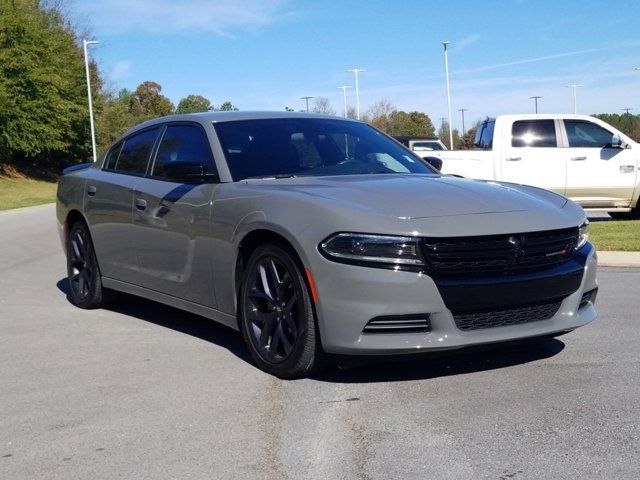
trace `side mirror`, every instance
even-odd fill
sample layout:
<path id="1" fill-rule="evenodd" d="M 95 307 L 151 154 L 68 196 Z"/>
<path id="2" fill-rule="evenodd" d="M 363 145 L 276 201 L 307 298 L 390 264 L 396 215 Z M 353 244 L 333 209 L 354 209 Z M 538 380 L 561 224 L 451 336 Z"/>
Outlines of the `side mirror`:
<path id="1" fill-rule="evenodd" d="M 173 181 L 185 183 L 199 183 L 204 181 L 208 178 L 206 166 L 196 162 L 184 161 L 174 161 L 163 164 L 163 173 L 166 178 Z"/>
<path id="2" fill-rule="evenodd" d="M 626 148 L 626 143 L 622 140 L 620 136 L 616 134 L 615 133 L 612 137 L 610 145 L 611 148 Z"/>

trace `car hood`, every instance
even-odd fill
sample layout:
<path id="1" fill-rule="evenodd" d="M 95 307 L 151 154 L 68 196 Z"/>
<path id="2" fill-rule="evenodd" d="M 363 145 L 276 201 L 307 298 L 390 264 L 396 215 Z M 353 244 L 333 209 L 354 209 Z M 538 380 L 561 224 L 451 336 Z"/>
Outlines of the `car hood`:
<path id="1" fill-rule="evenodd" d="M 358 175 L 323 177 L 300 177 L 285 179 L 252 181 L 274 189 L 295 191 L 300 194 L 320 197 L 349 207 L 403 219 L 412 219 L 493 213 L 521 212 L 534 210 L 538 212 L 546 209 L 559 210 L 567 203 L 567 199 L 559 195 L 540 189 L 518 185 L 465 179 L 453 177 L 429 175 L 385 174 L 383 175 Z"/>

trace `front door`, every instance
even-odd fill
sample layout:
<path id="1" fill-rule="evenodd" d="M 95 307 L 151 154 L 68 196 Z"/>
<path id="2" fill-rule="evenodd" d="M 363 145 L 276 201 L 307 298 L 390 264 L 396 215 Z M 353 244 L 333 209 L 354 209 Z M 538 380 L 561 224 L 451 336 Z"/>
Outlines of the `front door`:
<path id="1" fill-rule="evenodd" d="M 201 162 L 209 173 L 213 172 L 213 159 L 208 140 L 202 127 L 196 124 L 181 123 L 168 125 L 160 141 L 151 174 L 138 183 L 134 192 L 134 223 L 136 227 L 136 237 L 135 246 L 138 263 L 138 275 L 135 283 L 150 289 L 210 307 L 216 306 L 213 284 L 211 256 L 211 225 L 210 221 L 211 203 L 217 183 L 181 183 L 169 180 L 164 173 L 164 167 L 170 162 Z"/>
<path id="2" fill-rule="evenodd" d="M 501 153 L 501 171 L 500 180 L 505 181 L 535 186 L 554 191 L 561 194 L 565 194 L 566 178 L 566 161 L 563 150 L 559 148 L 557 126 L 555 120 L 550 119 L 515 120 L 511 126 L 511 139 Z"/>
<path id="3" fill-rule="evenodd" d="M 596 123 L 586 120 L 579 120 L 567 119 L 563 121 L 568 149 L 564 149 L 567 160 L 567 186 L 566 195 L 579 203 L 584 207 L 630 207 L 636 182 L 637 170 L 637 152 L 632 148 L 612 148 L 611 144 L 614 134 Z"/>

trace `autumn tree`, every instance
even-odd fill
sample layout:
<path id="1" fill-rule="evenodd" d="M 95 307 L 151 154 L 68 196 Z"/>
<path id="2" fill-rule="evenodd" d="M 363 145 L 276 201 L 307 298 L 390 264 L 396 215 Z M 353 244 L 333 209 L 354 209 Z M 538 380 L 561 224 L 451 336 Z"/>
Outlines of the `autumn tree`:
<path id="1" fill-rule="evenodd" d="M 205 112 L 214 110 L 214 106 L 211 104 L 210 100 L 203 96 L 199 95 L 191 94 L 181 99 L 178 104 L 176 111 L 176 113 L 182 114 L 193 113 Z"/>
<path id="2" fill-rule="evenodd" d="M 170 114 L 174 111 L 174 107 L 171 101 L 160 93 L 162 89 L 161 85 L 152 81 L 145 81 L 137 87 L 130 100 L 130 109 L 132 114 L 140 118 L 151 118 L 165 116 Z"/>

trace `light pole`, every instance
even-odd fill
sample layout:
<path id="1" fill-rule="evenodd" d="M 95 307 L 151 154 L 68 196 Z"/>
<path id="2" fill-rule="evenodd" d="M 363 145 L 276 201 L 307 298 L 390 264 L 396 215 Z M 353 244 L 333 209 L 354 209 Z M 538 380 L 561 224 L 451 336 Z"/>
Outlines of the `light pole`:
<path id="1" fill-rule="evenodd" d="M 622 108 L 624 109 L 620 109 L 626 112 L 626 116 L 627 115 L 631 114 L 629 112 L 634 109 L 632 108 Z"/>
<path id="2" fill-rule="evenodd" d="M 465 131 L 465 112 L 469 110 L 465 108 L 458 109 L 458 111 L 462 113 L 462 135 L 464 135 Z"/>
<path id="3" fill-rule="evenodd" d="M 535 100 L 534 101 L 535 103 L 535 112 L 537 115 L 538 111 L 538 99 L 544 98 L 541 96 L 532 96 L 528 98 Z"/>
<path id="4" fill-rule="evenodd" d="M 360 113 L 359 90 L 359 80 L 358 82 L 359 75 L 357 75 L 361 72 L 365 72 L 367 70 L 359 68 L 355 67 L 357 68 L 349 69 L 346 71 L 349 72 L 354 73 L 355 77 L 355 81 L 356 101 L 356 115 L 358 120 L 360 120 Z"/>
<path id="5" fill-rule="evenodd" d="M 313 99 L 315 97 L 311 96 L 304 96 L 299 98 L 302 99 L 306 101 L 306 111 L 308 114 L 309 110 L 309 99 Z"/>
<path id="6" fill-rule="evenodd" d="M 577 88 L 579 87 L 583 87 L 583 85 L 577 84 L 569 84 L 571 85 L 566 85 L 567 88 L 572 88 L 573 90 L 574 110 L 574 114 L 577 114 Z"/>
<path id="7" fill-rule="evenodd" d="M 346 90 L 352 87 L 348 86 L 339 86 L 341 87 L 337 87 L 337 88 L 342 90 L 343 92 L 344 115 L 345 119 L 346 118 L 348 113 L 347 104 Z"/>
<path id="8" fill-rule="evenodd" d="M 448 108 L 448 117 L 449 131 L 450 149 L 453 150 L 453 143 L 452 124 L 450 89 L 449 80 L 448 57 L 448 46 L 450 43 L 450 41 L 444 41 L 442 42 L 444 49 L 445 77 L 446 81 L 447 100 Z"/>
<path id="9" fill-rule="evenodd" d="M 83 40 L 83 45 L 85 64 L 86 77 L 88 97 L 88 101 L 90 118 L 91 138 L 92 142 L 93 162 L 95 163 L 97 160 L 95 133 L 92 99 L 89 65 L 88 54 L 88 45 L 98 44 L 100 42 L 93 40 Z"/>

